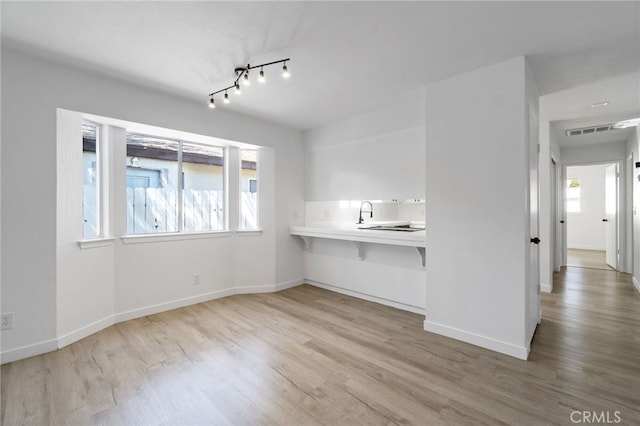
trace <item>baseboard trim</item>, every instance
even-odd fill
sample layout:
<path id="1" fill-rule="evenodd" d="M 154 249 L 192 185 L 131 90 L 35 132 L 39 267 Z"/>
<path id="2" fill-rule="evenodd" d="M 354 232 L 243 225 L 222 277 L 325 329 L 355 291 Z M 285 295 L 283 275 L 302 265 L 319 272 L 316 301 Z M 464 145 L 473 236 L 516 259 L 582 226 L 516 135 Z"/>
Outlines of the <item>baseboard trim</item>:
<path id="1" fill-rule="evenodd" d="M 304 282 L 310 285 L 325 289 L 331 291 L 343 294 L 388 306 L 415 313 L 425 315 L 425 309 L 420 307 L 410 305 L 375 296 L 346 289 L 328 284 L 306 279 Z"/>
<path id="2" fill-rule="evenodd" d="M 525 361 L 528 357 L 529 349 L 524 346 L 519 346 L 477 334 L 441 324 L 436 322 L 424 320 L 424 330 L 475 345 L 487 349 L 508 355 Z"/>
<path id="3" fill-rule="evenodd" d="M 275 291 L 280 291 L 299 286 L 305 283 L 306 282 L 304 279 L 300 278 L 301 279 L 297 279 L 288 281 L 281 283 L 275 285 Z"/>
<path id="4" fill-rule="evenodd" d="M 251 294 L 264 293 L 268 293 L 276 291 L 274 285 L 264 285 L 260 286 L 256 286 L 236 287 L 234 289 L 234 294 Z"/>
<path id="5" fill-rule="evenodd" d="M 3 364 L 28 358 L 57 350 L 58 348 L 58 342 L 56 338 L 49 340 L 8 350 L 1 353 L 0 356 L 0 363 Z"/>
<path id="6" fill-rule="evenodd" d="M 633 285 L 638 292 L 640 293 L 640 283 L 636 277 L 634 276 L 632 276 L 632 281 Z"/>
<path id="7" fill-rule="evenodd" d="M 235 287 L 235 294 L 248 294 L 265 293 L 276 292 L 301 285 L 305 282 L 304 279 L 297 279 L 273 285 L 252 286 L 240 287 Z"/>
<path id="8" fill-rule="evenodd" d="M 80 340 L 88 336 L 104 329 L 114 324 L 115 322 L 115 315 L 111 315 L 85 326 L 57 338 L 58 345 L 58 349 L 62 348 L 70 344 Z"/>
<path id="9" fill-rule="evenodd" d="M 180 299 L 136 309 L 115 314 L 115 322 L 118 323 L 146 316 L 200 303 L 236 294 L 235 288 L 230 288 Z"/>
<path id="10" fill-rule="evenodd" d="M 545 284 L 541 284 L 540 289 L 540 291 L 546 293 L 550 293 L 552 292 L 552 288 L 551 285 Z"/>

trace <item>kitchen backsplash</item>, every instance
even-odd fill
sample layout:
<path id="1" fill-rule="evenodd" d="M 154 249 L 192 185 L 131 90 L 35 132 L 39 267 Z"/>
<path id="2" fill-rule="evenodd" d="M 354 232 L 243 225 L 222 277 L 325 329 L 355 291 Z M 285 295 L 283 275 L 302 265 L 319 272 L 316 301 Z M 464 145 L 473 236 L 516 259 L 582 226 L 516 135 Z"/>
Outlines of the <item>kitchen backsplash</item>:
<path id="1" fill-rule="evenodd" d="M 363 200 L 343 200 L 341 201 L 307 201 L 305 204 L 305 224 L 308 226 L 332 226 L 349 225 L 354 224 L 358 221 L 360 206 Z M 368 213 L 362 215 L 365 223 L 371 222 L 390 221 L 412 221 L 425 222 L 425 199 L 417 199 L 405 200 L 369 200 L 373 205 L 373 218 L 370 218 Z M 365 210 L 369 209 L 367 204 Z"/>

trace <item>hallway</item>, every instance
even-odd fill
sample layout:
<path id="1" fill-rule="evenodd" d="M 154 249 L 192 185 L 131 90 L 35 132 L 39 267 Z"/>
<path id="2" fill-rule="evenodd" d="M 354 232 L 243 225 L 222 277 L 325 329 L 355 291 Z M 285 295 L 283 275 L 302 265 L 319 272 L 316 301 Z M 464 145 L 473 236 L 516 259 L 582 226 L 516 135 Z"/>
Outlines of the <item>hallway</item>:
<path id="1" fill-rule="evenodd" d="M 568 399 L 558 402 L 568 404 L 577 410 L 601 411 L 608 412 L 620 411 L 623 424 L 640 424 L 640 342 L 639 338 L 640 322 L 640 296 L 631 283 L 631 276 L 611 270 L 607 271 L 585 267 L 563 267 L 560 272 L 554 274 L 554 289 L 552 294 L 542 293 L 543 320 L 534 339 L 530 361 L 553 365 L 556 373 L 555 390 L 565 394 Z"/>

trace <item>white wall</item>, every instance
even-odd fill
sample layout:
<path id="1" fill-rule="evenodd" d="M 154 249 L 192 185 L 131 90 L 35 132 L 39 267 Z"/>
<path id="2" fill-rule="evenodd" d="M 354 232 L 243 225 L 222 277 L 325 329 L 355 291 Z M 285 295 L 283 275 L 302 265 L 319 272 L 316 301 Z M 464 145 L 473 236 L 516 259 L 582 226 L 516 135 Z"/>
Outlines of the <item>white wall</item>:
<path id="1" fill-rule="evenodd" d="M 301 132 L 219 109 L 211 111 L 205 105 L 178 98 L 17 52 L 2 45 L 2 205 L 2 312 L 16 312 L 14 329 L 2 332 L 3 361 L 55 349 L 58 337 L 82 333 L 81 327 L 101 322 L 112 299 L 117 315 L 133 310 L 140 314 L 147 308 L 169 306 L 180 301 L 196 300 L 194 294 L 207 296 L 223 287 L 233 289 L 236 280 L 244 286 L 273 287 L 299 283 L 302 277 L 302 249 L 288 233 L 289 224 L 302 224 L 304 204 L 304 159 Z M 129 245 L 116 250 L 112 247 L 91 249 L 78 255 L 76 267 L 83 270 L 70 284 L 68 290 L 79 298 L 62 294 L 64 283 L 57 282 L 78 272 L 70 262 L 62 261 L 57 268 L 58 256 L 66 257 L 73 249 L 76 237 L 56 229 L 57 217 L 66 210 L 57 211 L 57 174 L 63 162 L 56 164 L 56 108 L 109 117 L 264 146 L 273 149 L 273 212 L 263 221 L 264 231 L 260 236 L 220 239 Z M 92 268 L 99 274 L 101 263 L 117 265 L 114 278 L 117 286 L 113 299 L 108 296 L 97 309 L 77 308 L 91 291 Z M 228 259 L 237 249 L 247 254 L 241 261 L 266 265 L 266 269 L 236 268 L 236 259 Z M 201 272 L 203 282 L 197 291 L 191 284 L 191 272 Z"/>
<path id="2" fill-rule="evenodd" d="M 306 178 L 305 196 L 307 200 L 326 201 L 369 199 L 380 200 L 424 198 L 424 99 L 420 97 L 415 100 L 387 107 L 343 121 L 308 131 L 304 134 Z"/>
<path id="3" fill-rule="evenodd" d="M 67 111 L 58 111 L 56 130 L 56 158 L 57 206 L 53 215 L 56 219 L 56 277 L 54 283 L 57 297 L 52 302 L 56 302 L 56 335 L 64 344 L 74 340 L 79 330 L 89 327 L 85 334 L 90 334 L 90 330 L 100 329 L 112 323 L 115 310 L 114 278 L 115 274 L 114 253 L 114 246 L 110 245 L 90 250 L 80 250 L 77 242 L 83 238 L 81 224 L 83 219 L 82 204 L 82 153 L 80 146 L 82 139 L 81 125 L 82 121 L 80 114 Z M 21 324 L 28 312 L 20 311 Z M 3 346 L 3 355 L 8 351 Z M 112 223 L 108 228 L 113 229 Z"/>
<path id="4" fill-rule="evenodd" d="M 366 244 L 364 261 L 357 258 L 357 250 L 353 242 L 315 238 L 312 251 L 304 253 L 305 279 L 311 284 L 334 291 L 343 293 L 410 311 L 423 314 L 426 296 L 425 271 L 421 264 L 421 258 L 417 250 L 413 247 L 387 245 L 383 244 Z"/>
<path id="5" fill-rule="evenodd" d="M 627 152 L 627 142 L 623 142 L 599 144 L 577 147 L 569 147 L 561 148 L 562 163 L 566 166 L 571 165 L 578 165 L 592 163 L 615 162 L 625 160 Z"/>
<path id="6" fill-rule="evenodd" d="M 360 200 L 385 200 L 374 204 L 374 221 L 395 220 L 424 220 L 424 99 L 420 97 L 415 100 L 382 108 L 356 117 L 304 132 L 305 157 L 306 207 L 306 225 L 321 226 L 353 225 L 358 219 Z M 415 248 L 368 244 L 366 260 L 357 259 L 355 247 L 351 242 L 318 240 L 314 241 L 313 251 L 304 253 L 304 275 L 308 282 L 321 287 L 423 314 L 425 297 L 424 274 L 420 256 Z"/>
<path id="7" fill-rule="evenodd" d="M 526 289 L 529 236 L 528 205 L 528 163 L 525 60 L 522 57 L 447 79 L 426 87 L 426 209 L 427 227 L 426 278 L 427 291 L 425 329 L 522 358 L 528 357 L 525 333 L 527 297 Z"/>
<path id="8" fill-rule="evenodd" d="M 579 179 L 581 184 L 580 189 L 580 212 L 567 212 L 567 248 L 593 250 L 606 250 L 605 223 L 601 220 L 606 217 L 605 210 L 605 169 L 607 165 L 591 165 L 589 166 L 579 166 L 567 167 L 566 172 L 567 179 Z"/>

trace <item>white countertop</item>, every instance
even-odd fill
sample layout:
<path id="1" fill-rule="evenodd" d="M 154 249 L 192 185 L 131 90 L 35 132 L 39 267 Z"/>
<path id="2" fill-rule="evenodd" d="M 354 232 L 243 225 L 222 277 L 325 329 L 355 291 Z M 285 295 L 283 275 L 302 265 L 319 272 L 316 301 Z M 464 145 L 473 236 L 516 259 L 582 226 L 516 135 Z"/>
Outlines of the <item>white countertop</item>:
<path id="1" fill-rule="evenodd" d="M 289 226 L 289 234 L 296 235 L 303 237 L 310 237 L 352 241 L 379 244 L 385 244 L 401 246 L 418 247 L 426 247 L 426 230 L 414 231 L 390 231 L 380 230 L 358 229 L 360 227 L 383 225 L 393 226 L 400 225 L 407 225 L 424 226 L 424 223 L 411 222 L 405 221 L 388 221 L 386 222 L 369 222 L 362 224 L 332 224 L 325 226 L 316 225 L 312 226 Z"/>

